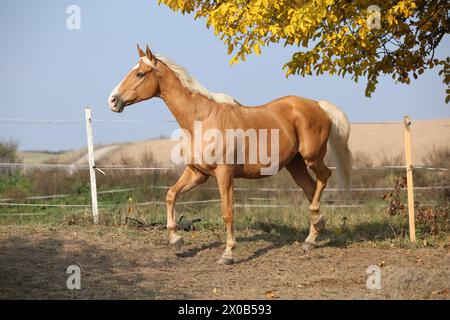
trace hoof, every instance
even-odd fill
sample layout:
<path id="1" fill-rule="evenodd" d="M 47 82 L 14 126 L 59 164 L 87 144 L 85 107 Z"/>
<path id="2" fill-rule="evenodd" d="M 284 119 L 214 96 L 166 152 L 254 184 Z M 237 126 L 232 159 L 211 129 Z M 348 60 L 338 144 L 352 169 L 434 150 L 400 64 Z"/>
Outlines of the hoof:
<path id="1" fill-rule="evenodd" d="M 170 245 L 176 249 L 176 250 L 180 250 L 184 244 L 184 241 L 182 237 L 181 236 L 177 236 L 176 238 L 170 241 Z"/>
<path id="2" fill-rule="evenodd" d="M 226 265 L 230 265 L 234 264 L 234 259 L 232 258 L 221 257 L 218 262 L 220 264 Z"/>
<path id="3" fill-rule="evenodd" d="M 305 241 L 302 246 L 302 249 L 306 252 L 311 250 L 315 248 L 315 244 L 314 243 Z"/>

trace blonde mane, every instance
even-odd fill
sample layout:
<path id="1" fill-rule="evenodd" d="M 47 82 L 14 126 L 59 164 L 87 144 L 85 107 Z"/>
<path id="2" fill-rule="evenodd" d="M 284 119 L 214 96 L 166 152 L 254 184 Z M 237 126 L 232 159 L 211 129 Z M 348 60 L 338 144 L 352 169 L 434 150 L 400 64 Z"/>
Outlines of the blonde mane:
<path id="1" fill-rule="evenodd" d="M 155 57 L 166 65 L 170 69 L 173 71 L 180 80 L 183 86 L 191 92 L 200 94 L 216 102 L 221 103 L 225 103 L 233 105 L 238 105 L 237 101 L 232 97 L 222 93 L 218 93 L 212 92 L 207 89 L 191 76 L 185 68 L 175 63 L 171 60 L 161 55 L 157 54 L 156 53 Z"/>

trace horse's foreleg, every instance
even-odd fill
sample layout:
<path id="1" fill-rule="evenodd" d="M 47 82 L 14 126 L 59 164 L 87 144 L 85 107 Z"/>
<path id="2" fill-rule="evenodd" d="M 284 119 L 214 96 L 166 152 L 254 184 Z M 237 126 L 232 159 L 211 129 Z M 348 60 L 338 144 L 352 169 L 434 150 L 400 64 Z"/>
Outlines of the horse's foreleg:
<path id="1" fill-rule="evenodd" d="M 204 174 L 189 167 L 187 167 L 180 177 L 176 184 L 171 187 L 168 191 L 166 198 L 167 212 L 167 227 L 169 238 L 170 244 L 175 246 L 179 248 L 183 245 L 183 238 L 176 234 L 176 223 L 175 210 L 174 208 L 177 196 L 180 194 L 190 190 L 196 186 L 203 183 L 207 181 L 208 176 Z"/>
<path id="2" fill-rule="evenodd" d="M 233 175 L 231 169 L 226 167 L 218 167 L 216 170 L 216 175 L 221 197 L 221 209 L 224 222 L 226 224 L 227 234 L 226 248 L 219 261 L 219 263 L 224 264 L 230 264 L 234 263 L 233 253 L 232 251 L 236 246 L 236 240 L 234 234 L 234 220 L 233 187 Z"/>
<path id="3" fill-rule="evenodd" d="M 323 163 L 323 159 L 319 161 L 311 162 L 307 162 L 308 166 L 313 170 L 317 177 L 316 186 L 309 208 L 311 212 L 311 221 L 310 232 L 304 243 L 303 248 L 304 250 L 308 250 L 313 248 L 315 244 L 316 239 L 319 233 L 325 226 L 325 220 L 323 216 L 319 214 L 320 201 L 322 193 L 326 186 L 328 178 L 331 176 L 331 172 L 329 168 Z"/>

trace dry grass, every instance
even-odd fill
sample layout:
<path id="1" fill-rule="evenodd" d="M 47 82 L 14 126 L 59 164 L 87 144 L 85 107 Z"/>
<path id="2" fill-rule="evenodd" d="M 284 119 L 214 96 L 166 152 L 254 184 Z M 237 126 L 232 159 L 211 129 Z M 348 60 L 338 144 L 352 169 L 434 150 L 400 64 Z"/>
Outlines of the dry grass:
<path id="1" fill-rule="evenodd" d="M 309 218 L 307 201 L 303 193 L 284 169 L 281 173 L 269 178 L 258 180 L 236 180 L 236 188 L 245 188 L 245 191 L 236 190 L 235 195 L 237 227 L 243 229 L 255 229 L 284 234 L 288 237 L 296 237 L 306 235 Z M 382 243 L 386 240 L 396 239 L 403 242 L 406 238 L 406 218 L 402 215 L 393 218 L 388 212 L 389 204 L 383 200 L 383 192 L 354 192 L 350 194 L 333 192 L 325 192 L 322 201 L 322 210 L 328 217 L 328 235 L 335 243 L 346 244 L 364 241 L 377 241 Z M 99 191 L 124 188 L 133 188 L 129 191 L 114 193 L 99 194 L 99 204 L 104 205 L 113 205 L 118 207 L 101 207 L 101 215 L 104 223 L 122 226 L 126 216 L 132 216 L 149 223 L 165 223 L 166 215 L 164 205 L 137 206 L 137 203 L 152 201 L 164 202 L 167 190 L 163 188 L 152 188 L 152 186 L 171 186 L 177 181 L 181 169 L 165 171 L 106 171 L 106 176 L 97 174 Z M 0 198 L 15 198 L 16 202 L 63 204 L 90 204 L 89 176 L 87 172 L 80 171 L 70 174 L 64 171 L 1 172 L 0 191 Z M 443 225 L 440 212 L 448 211 L 449 190 L 416 191 L 416 199 L 420 205 L 418 209 L 418 219 L 424 227 L 419 229 L 419 236 L 429 239 L 428 243 L 435 241 L 447 241 L 448 225 Z M 0 216 L 0 222 L 5 223 L 20 223 L 81 224 L 90 222 L 89 209 L 71 208 L 48 208 L 44 206 L 38 208 L 10 207 L 2 207 L 2 213 L 38 212 L 47 215 L 34 217 Z M 178 211 L 185 214 L 187 218 L 202 218 L 202 222 L 198 224 L 199 229 L 215 230 L 224 228 L 217 203 L 208 204 L 177 205 Z M 394 189 L 398 170 L 358 170 L 353 172 L 352 187 L 388 187 Z M 179 201 L 188 201 L 218 199 L 219 195 L 215 181 L 212 177 L 207 183 L 179 197 Z M 426 186 L 449 185 L 449 173 L 430 171 L 414 171 L 415 185 Z M 122 156 L 120 164 L 146 167 L 155 164 L 154 156 L 147 150 L 140 159 Z M 448 158 L 448 150 L 434 150 L 432 154 L 426 156 L 429 165 L 440 166 Z M 53 200 L 27 201 L 24 197 L 49 194 L 69 194 L 70 196 Z M 355 163 L 362 167 L 371 167 L 370 157 L 363 154 L 357 154 Z M 396 200 L 399 205 L 405 203 L 405 193 L 397 189 Z M 351 208 L 328 207 L 335 205 L 350 204 L 363 206 Z M 260 191 L 259 188 L 278 188 L 279 191 Z M 338 186 L 332 177 L 328 187 Z M 433 226 L 429 226 L 430 221 L 435 221 Z"/>

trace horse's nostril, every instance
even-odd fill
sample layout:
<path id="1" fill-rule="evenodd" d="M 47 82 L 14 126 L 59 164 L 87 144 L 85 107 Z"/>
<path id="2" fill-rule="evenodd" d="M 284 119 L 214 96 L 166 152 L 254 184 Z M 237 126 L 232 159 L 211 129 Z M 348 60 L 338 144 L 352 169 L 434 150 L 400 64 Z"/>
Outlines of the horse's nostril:
<path id="1" fill-rule="evenodd" d="M 110 103 L 116 104 L 117 100 L 116 96 L 113 96 L 110 101 L 112 102 Z"/>

